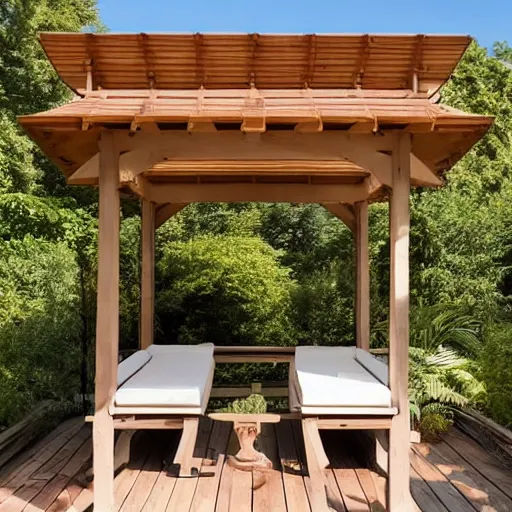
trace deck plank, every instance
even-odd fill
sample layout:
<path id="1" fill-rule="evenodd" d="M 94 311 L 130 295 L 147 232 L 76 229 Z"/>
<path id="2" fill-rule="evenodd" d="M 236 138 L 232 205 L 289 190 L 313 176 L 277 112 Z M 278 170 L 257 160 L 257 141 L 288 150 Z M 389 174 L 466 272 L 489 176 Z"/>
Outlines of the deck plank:
<path id="1" fill-rule="evenodd" d="M 62 434 L 57 438 L 50 449 L 45 448 L 25 465 L 24 471 L 17 474 L 15 478 L 9 481 L 9 487 L 2 488 L 2 502 L 0 506 L 0 511 L 13 512 L 23 509 L 42 492 L 45 487 L 66 465 L 80 447 L 90 436 L 90 428 L 80 423 L 78 430 L 72 429 L 67 435 L 75 435 L 70 438 Z M 20 476 L 30 471 L 32 475 L 23 482 Z M 56 489 L 54 481 L 50 485 L 49 493 L 55 493 Z M 56 498 L 65 485 L 65 483 L 56 493 L 52 500 Z M 65 443 L 61 443 L 64 436 Z M 67 481 L 70 477 L 64 477 Z"/>
<path id="2" fill-rule="evenodd" d="M 116 476 L 114 483 L 114 512 L 119 512 L 136 481 L 149 455 L 152 445 L 152 438 L 143 432 L 138 432 L 132 439 L 132 449 L 129 464 Z"/>
<path id="3" fill-rule="evenodd" d="M 215 512 L 230 512 L 230 502 L 233 489 L 234 474 L 235 470 L 224 461 L 221 480 L 219 486 L 215 508 Z M 226 454 L 235 454 L 238 447 L 238 443 L 236 435 L 233 428 L 230 433 Z"/>
<path id="4" fill-rule="evenodd" d="M 307 459 L 303 431 L 303 427 L 299 421 L 291 421 L 294 440 L 301 469 L 301 471 L 304 476 L 304 481 L 311 508 L 316 512 L 329 512 L 328 499 L 328 494 L 333 494 L 327 490 L 328 481 L 325 477 L 325 471 L 320 470 L 319 466 L 311 468 L 307 467 Z M 313 477 L 311 473 L 315 474 Z"/>
<path id="5" fill-rule="evenodd" d="M 272 463 L 273 469 L 269 471 L 261 472 L 255 471 L 253 477 L 254 482 L 253 499 L 253 512 L 287 512 L 283 479 L 281 470 L 281 466 L 279 458 L 275 428 L 274 424 L 263 424 L 261 432 L 258 441 L 259 448 L 269 459 Z"/>
<path id="6" fill-rule="evenodd" d="M 467 512 L 471 510 L 475 510 L 471 503 L 463 496 L 437 468 L 414 450 L 410 450 L 410 458 L 411 464 L 414 469 L 424 480 L 450 512 Z"/>
<path id="7" fill-rule="evenodd" d="M 278 452 L 283 472 L 283 479 L 287 506 L 289 511 L 300 512 L 311 512 L 311 510 L 300 463 L 294 442 L 292 427 L 291 422 L 287 421 L 282 421 L 275 425 L 278 448 Z"/>
<path id="8" fill-rule="evenodd" d="M 386 508 L 386 493 L 387 479 L 384 477 L 378 474 L 374 471 L 370 471 L 370 475 L 374 485 L 377 495 L 378 503 L 383 504 Z"/>
<path id="9" fill-rule="evenodd" d="M 63 469 L 78 449 L 86 442 L 91 439 L 91 430 L 89 425 L 84 425 L 77 434 L 76 434 L 52 457 L 42 466 L 32 474 L 31 478 L 35 479 L 48 480 L 52 478 Z"/>
<path id="10" fill-rule="evenodd" d="M 214 421 L 206 456 L 202 463 L 201 470 L 202 475 L 199 479 L 193 499 L 190 512 L 214 512 L 216 504 L 218 491 L 224 468 L 225 456 L 228 443 L 232 430 L 232 423 L 226 422 Z"/>
<path id="11" fill-rule="evenodd" d="M 63 512 L 67 511 L 71 508 L 73 503 L 84 489 L 79 483 L 75 483 L 68 484 L 60 493 L 57 498 L 47 510 L 47 512 Z"/>
<path id="12" fill-rule="evenodd" d="M 499 460 L 466 435 L 457 429 L 452 429 L 446 434 L 442 435 L 442 439 L 464 459 L 490 482 L 494 484 L 498 487 L 510 498 L 512 498 L 512 472 L 502 465 Z"/>
<path id="13" fill-rule="evenodd" d="M 163 454 L 165 443 L 164 432 L 153 433 L 152 435 L 156 436 L 152 449 L 141 470 L 131 490 L 125 500 L 121 508 L 121 512 L 140 512 L 143 508 L 152 491 L 154 485 L 159 475 L 163 468 Z"/>
<path id="14" fill-rule="evenodd" d="M 418 446 L 418 450 L 444 474 L 452 483 L 456 487 L 471 500 L 476 508 L 485 512 L 492 511 L 512 511 L 512 501 L 509 497 L 477 471 L 454 450 L 442 440 L 440 443 L 432 444 L 423 444 Z"/>
<path id="15" fill-rule="evenodd" d="M 62 422 L 57 427 L 36 443 L 30 448 L 19 454 L 0 469 L 0 486 L 2 486 L 14 478 L 25 469 L 27 464 L 46 447 L 50 449 L 55 439 L 69 431 L 73 430 L 78 430 L 83 424 L 83 418 L 79 417 L 74 417 Z"/>
<path id="16" fill-rule="evenodd" d="M 414 500 L 422 512 L 450 512 L 443 504 L 438 497 L 420 475 L 419 475 L 412 466 L 410 469 L 411 485 L 411 493 Z"/>
<path id="17" fill-rule="evenodd" d="M 189 512 L 197 486 L 200 477 L 193 477 L 191 478 L 178 478 L 166 509 L 167 512 Z M 208 418 L 201 418 L 194 452 L 194 466 L 200 468 L 203 460 L 205 458 L 213 426 L 212 420 Z"/>
<path id="18" fill-rule="evenodd" d="M 332 469 L 329 468 L 325 470 L 325 474 L 327 483 L 326 493 L 327 491 L 327 502 L 330 509 L 336 512 L 348 512 L 344 504 L 342 495 L 337 484 L 335 475 Z"/>
<path id="19" fill-rule="evenodd" d="M 56 437 L 49 436 L 51 440 L 39 450 L 34 452 L 30 451 L 31 454 L 29 458 L 22 457 L 20 464 L 13 472 L 6 476 L 0 490 L 0 504 L 29 481 L 30 477 L 58 453 L 67 443 L 71 441 L 74 437 L 84 426 L 82 418 L 75 421 L 71 421 Z"/>
<path id="20" fill-rule="evenodd" d="M 59 497 L 69 484 L 71 480 L 90 459 L 92 454 L 92 439 L 90 433 L 83 443 L 62 468 L 55 477 L 50 480 L 36 497 L 32 500 L 25 510 L 27 512 L 34 512 L 51 508 L 51 506 Z M 76 495 L 79 495 L 75 485 L 73 488 Z"/>
<path id="21" fill-rule="evenodd" d="M 141 512 L 165 512 L 169 501 L 177 481 L 177 477 L 169 473 L 167 469 L 163 469 L 158 475 L 150 494 Z M 169 443 L 162 454 L 162 458 L 165 460 L 167 455 L 168 456 L 167 460 L 173 460 L 181 434 L 172 430 L 169 434 Z"/>
<path id="22" fill-rule="evenodd" d="M 371 512 L 386 512 L 385 493 L 384 494 L 384 499 L 382 499 L 378 492 L 370 470 L 366 468 L 355 468 L 356 475 L 368 502 L 369 506 Z"/>
<path id="23" fill-rule="evenodd" d="M 347 448 L 341 453 L 339 447 L 344 446 L 352 433 L 335 431 L 323 432 L 324 443 L 329 447 L 329 457 L 331 462 L 331 466 L 347 512 L 369 512 L 370 508 L 364 492 L 355 471 L 351 466 L 348 460 L 351 456 Z"/>

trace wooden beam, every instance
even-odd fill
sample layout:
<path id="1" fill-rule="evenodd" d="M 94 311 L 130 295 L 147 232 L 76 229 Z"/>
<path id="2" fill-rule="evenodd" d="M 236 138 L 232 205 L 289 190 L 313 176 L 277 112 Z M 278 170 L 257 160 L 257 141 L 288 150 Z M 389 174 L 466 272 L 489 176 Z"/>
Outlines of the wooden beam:
<path id="1" fill-rule="evenodd" d="M 165 203 L 224 202 L 281 202 L 304 203 L 338 203 L 342 202 L 351 203 L 366 200 L 369 195 L 369 188 L 367 183 L 359 184 L 329 185 L 287 184 L 261 184 L 257 183 L 229 184 L 153 184 L 146 198 L 160 204 Z"/>
<path id="2" fill-rule="evenodd" d="M 334 418 L 336 419 L 320 418 L 318 421 L 318 428 L 324 430 L 390 430 L 392 419 L 391 417 L 372 417 L 360 418 L 355 418 Z"/>
<path id="3" fill-rule="evenodd" d="M 356 229 L 356 219 L 353 208 L 349 205 L 339 203 L 341 204 L 323 204 L 324 207 L 343 222 L 353 233 Z"/>
<path id="4" fill-rule="evenodd" d="M 163 224 L 171 217 L 183 209 L 188 203 L 168 203 L 160 206 L 156 209 L 155 218 L 155 229 L 159 228 Z"/>
<path id="5" fill-rule="evenodd" d="M 94 489 L 94 509 L 100 511 L 109 511 L 114 509 L 114 430 L 113 419 L 109 412 L 109 406 L 117 388 L 117 371 L 119 324 L 119 231 L 120 221 L 119 176 L 118 169 L 119 155 L 112 132 L 103 132 L 100 142 L 99 212 L 98 266 L 97 299 L 96 352 L 95 402 L 95 415 L 93 427 L 93 469 L 95 478 Z"/>
<path id="6" fill-rule="evenodd" d="M 120 164 L 121 181 L 132 181 L 137 176 L 163 160 L 268 160 L 327 160 L 346 159 L 371 172 L 380 183 L 391 187 L 391 163 L 392 135 L 387 134 L 381 137 L 376 137 L 372 134 L 322 132 L 318 133 L 268 132 L 249 139 L 246 134 L 237 131 L 212 133 L 179 131 L 172 133 L 162 131 L 154 133 L 140 132 L 130 135 L 117 131 L 115 136 L 121 151 Z M 433 171 L 414 155 L 411 154 L 412 178 L 416 184 L 424 186 L 440 186 L 442 182 Z M 99 159 L 96 154 L 67 180 L 71 184 L 87 183 L 98 177 Z"/>
<path id="7" fill-rule="evenodd" d="M 355 204 L 356 230 L 355 234 L 356 242 L 356 344 L 358 348 L 369 351 L 370 345 L 370 292 L 369 283 L 370 279 L 369 264 L 368 229 L 368 203 L 364 201 Z"/>
<path id="8" fill-rule="evenodd" d="M 396 137 L 392 155 L 393 161 L 393 188 L 390 201 L 390 303 L 389 326 L 389 380 L 393 406 L 398 407 L 398 413 L 392 420 L 389 438 L 389 462 L 388 473 L 389 477 L 388 510 L 399 512 L 411 510 L 411 500 L 409 486 L 409 458 L 410 418 L 408 396 L 409 309 L 409 237 L 410 221 L 409 200 L 410 188 L 411 138 L 410 134 L 403 134 Z"/>
<path id="9" fill-rule="evenodd" d="M 139 349 L 145 349 L 153 344 L 154 332 L 154 277 L 155 255 L 155 204 L 144 199 L 142 200 L 141 231 L 141 287 Z"/>

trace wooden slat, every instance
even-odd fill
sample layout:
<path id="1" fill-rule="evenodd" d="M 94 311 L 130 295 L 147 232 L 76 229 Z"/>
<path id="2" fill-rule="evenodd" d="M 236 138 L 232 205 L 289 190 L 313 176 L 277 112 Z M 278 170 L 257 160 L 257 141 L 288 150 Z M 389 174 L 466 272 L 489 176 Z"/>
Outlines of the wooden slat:
<path id="1" fill-rule="evenodd" d="M 415 502 L 423 512 L 452 512 L 446 508 L 438 497 L 424 480 L 413 467 L 410 468 L 411 482 L 411 493 Z"/>
<path id="2" fill-rule="evenodd" d="M 303 475 L 303 470 L 295 444 L 291 422 L 287 421 L 283 421 L 275 425 L 279 456 L 283 470 L 283 479 L 288 509 L 300 512 L 309 512 L 312 510 L 310 506 Z"/>
<path id="3" fill-rule="evenodd" d="M 435 444 L 425 444 L 417 445 L 412 448 L 415 452 L 424 457 L 440 471 L 441 471 L 454 487 L 470 501 L 475 509 L 479 511 L 489 511 L 512 510 L 512 501 L 503 493 L 474 470 L 469 464 L 459 457 L 444 443 L 440 443 L 442 446 L 438 449 Z M 459 463 L 454 463 L 455 458 L 459 458 Z"/>
<path id="4" fill-rule="evenodd" d="M 30 476 L 26 473 L 25 480 L 19 481 L 21 485 L 12 481 L 2 494 L 2 502 L 0 505 L 0 511 L 11 512 L 22 511 L 31 501 L 35 499 L 42 493 L 40 500 L 48 506 L 53 502 L 70 477 L 58 474 L 67 464 L 74 454 L 80 447 L 90 436 L 90 430 L 83 426 L 81 431 L 69 439 L 66 439 L 67 442 L 35 472 L 31 472 Z M 21 474 L 17 474 L 17 478 L 20 478 Z M 48 484 L 46 492 L 43 491 Z M 47 504 L 46 502 L 52 497 L 52 498 Z"/>
<path id="5" fill-rule="evenodd" d="M 72 504 L 77 498 L 85 489 L 80 485 L 72 482 L 67 485 L 60 493 L 52 504 L 47 510 L 47 512 L 63 512 L 68 511 L 72 512 Z M 91 499 L 90 503 L 92 503 L 92 495 Z"/>
<path id="6" fill-rule="evenodd" d="M 225 456 L 229 438 L 232 432 L 232 425 L 225 422 L 214 422 L 206 455 L 202 462 L 201 473 L 205 476 L 199 479 L 190 510 L 190 512 L 214 512 L 215 508 L 217 495 L 223 473 L 225 461 Z"/>
<path id="7" fill-rule="evenodd" d="M 165 469 L 159 473 L 148 498 L 141 512 L 165 512 L 167 506 L 177 481 L 177 477 L 171 474 Z M 180 436 L 173 432 L 169 436 L 169 441 L 165 444 L 161 454 L 163 460 L 167 460 L 170 461 L 174 459 L 174 454 L 178 445 L 179 437 Z"/>
<path id="8" fill-rule="evenodd" d="M 257 87 L 304 88 L 305 77 L 309 88 L 319 88 L 331 85 L 338 87 L 354 87 L 354 76 L 359 75 L 358 85 L 363 89 L 402 89 L 410 85 L 411 69 L 411 55 L 415 56 L 419 90 L 431 94 L 447 80 L 470 41 L 469 36 L 449 36 L 427 35 L 422 37 L 421 53 L 417 51 L 417 35 L 344 35 L 203 34 L 75 34 L 43 33 L 40 37 L 48 56 L 65 82 L 74 89 L 85 89 L 87 84 L 87 67 L 83 64 L 88 58 L 93 60 L 92 83 L 105 89 L 118 88 L 147 88 L 149 84 L 148 69 L 156 76 L 155 87 L 175 88 L 197 88 L 203 85 L 208 89 L 221 88 L 249 88 L 250 76 Z"/>
<path id="9" fill-rule="evenodd" d="M 510 474 L 510 470 L 506 468 L 486 450 L 476 444 L 475 442 L 458 430 L 453 429 L 448 433 L 441 436 L 445 442 L 490 482 L 497 486 L 510 498 L 512 498 L 512 477 Z"/>
<path id="10" fill-rule="evenodd" d="M 114 505 L 111 510 L 114 512 L 120 511 L 123 505 L 134 485 L 148 457 L 153 445 L 153 439 L 143 433 L 139 433 L 132 441 L 132 447 L 130 461 L 127 467 L 120 472 L 117 476 L 114 483 Z"/>
<path id="11" fill-rule="evenodd" d="M 253 475 L 254 484 L 253 499 L 253 512 L 265 512 L 269 511 L 282 512 L 287 512 L 286 499 L 285 500 L 283 477 L 278 453 L 275 426 L 270 424 L 264 424 L 261 429 L 261 433 L 258 439 L 259 448 L 268 458 L 272 463 L 273 467 L 271 471 L 261 472 L 255 471 Z"/>
<path id="12" fill-rule="evenodd" d="M 149 497 L 159 475 L 162 469 L 162 446 L 166 446 L 163 436 L 159 435 L 156 439 L 149 455 L 144 464 L 120 510 L 122 512 L 139 512 L 143 509 L 145 504 Z"/>
<path id="13" fill-rule="evenodd" d="M 325 469 L 329 462 L 323 448 L 316 424 L 316 419 L 312 418 L 302 419 L 302 430 L 299 422 L 292 421 L 292 425 L 294 438 L 298 456 L 303 472 L 307 472 L 304 477 L 304 480 L 312 511 L 328 512 L 327 495 L 326 489 L 327 485 L 325 474 Z"/>
<path id="14" fill-rule="evenodd" d="M 467 501 L 459 491 L 451 485 L 449 481 L 439 470 L 420 455 L 411 450 L 410 457 L 411 464 L 414 469 L 425 481 L 428 485 L 450 512 L 467 512 L 475 509 L 468 500 Z"/>
<path id="15" fill-rule="evenodd" d="M 36 471 L 57 453 L 83 426 L 83 418 L 74 418 L 63 423 L 31 449 L 14 460 L 12 465 L 8 465 L 5 469 L 10 471 L 4 474 L 1 481 L 0 502 L 2 501 L 2 496 L 7 489 L 14 490 L 21 485 Z"/>
<path id="16" fill-rule="evenodd" d="M 167 512 L 177 512 L 180 510 L 189 510 L 197 487 L 199 478 L 179 478 L 175 486 L 167 507 Z M 203 459 L 205 458 L 213 426 L 213 422 L 208 418 L 201 418 L 194 451 L 194 458 L 192 466 L 200 469 Z"/>

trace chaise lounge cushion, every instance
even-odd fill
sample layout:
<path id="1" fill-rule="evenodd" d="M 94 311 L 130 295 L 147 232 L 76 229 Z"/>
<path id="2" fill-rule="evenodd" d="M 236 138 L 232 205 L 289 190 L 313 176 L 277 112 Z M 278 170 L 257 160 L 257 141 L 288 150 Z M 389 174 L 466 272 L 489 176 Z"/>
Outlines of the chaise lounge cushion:
<path id="1" fill-rule="evenodd" d="M 213 344 L 206 344 L 195 346 L 174 345 L 164 346 L 151 345 L 147 350 L 152 359 L 123 384 L 117 391 L 115 397 L 115 408 L 132 407 L 151 408 L 151 413 L 160 408 L 192 408 L 204 411 L 207 402 L 214 371 Z"/>
<path id="2" fill-rule="evenodd" d="M 117 386 L 119 387 L 123 384 L 136 373 L 145 365 L 149 362 L 152 356 L 145 350 L 139 350 L 131 355 L 123 361 L 118 365 L 117 380 Z"/>
<path id="3" fill-rule="evenodd" d="M 295 355 L 295 393 L 302 408 L 387 408 L 391 408 L 391 394 L 389 388 L 381 382 L 357 360 L 355 347 L 311 347 L 297 347 Z"/>

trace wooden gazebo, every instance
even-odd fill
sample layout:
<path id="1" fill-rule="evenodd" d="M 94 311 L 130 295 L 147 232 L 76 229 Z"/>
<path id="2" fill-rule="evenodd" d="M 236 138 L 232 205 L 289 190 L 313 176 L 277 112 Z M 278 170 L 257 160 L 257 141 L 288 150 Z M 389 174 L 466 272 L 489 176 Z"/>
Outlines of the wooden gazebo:
<path id="1" fill-rule="evenodd" d="M 357 346 L 369 351 L 369 315 L 368 206 L 370 201 L 390 200 L 390 242 L 389 385 L 394 406 L 398 409 L 389 429 L 388 509 L 394 512 L 410 510 L 409 485 L 408 332 L 409 296 L 409 187 L 441 187 L 444 173 L 480 139 L 493 121 L 489 117 L 469 114 L 437 104 L 438 89 L 446 82 L 471 40 L 468 36 L 298 35 L 261 35 L 85 34 L 47 33 L 40 35 L 45 52 L 63 81 L 77 94 L 72 102 L 49 111 L 19 118 L 21 125 L 65 174 L 69 184 L 99 186 L 99 240 L 94 439 L 95 511 L 113 510 L 114 419 L 108 410 L 117 387 L 119 312 L 119 194 L 137 195 L 142 201 L 142 261 L 140 346 L 146 347 L 152 344 L 154 324 L 154 230 L 190 202 L 270 202 L 321 203 L 354 232 L 357 246 Z"/>

